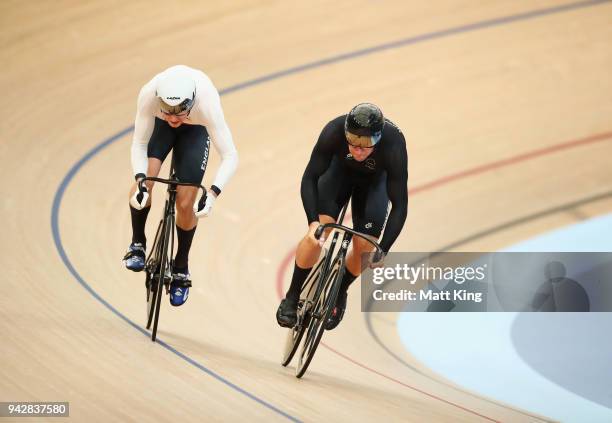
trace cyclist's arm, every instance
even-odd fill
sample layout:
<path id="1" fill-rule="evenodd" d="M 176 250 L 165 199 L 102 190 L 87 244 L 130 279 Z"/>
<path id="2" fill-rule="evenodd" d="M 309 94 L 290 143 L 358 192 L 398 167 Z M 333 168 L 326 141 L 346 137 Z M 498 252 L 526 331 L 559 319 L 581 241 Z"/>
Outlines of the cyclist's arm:
<path id="1" fill-rule="evenodd" d="M 153 130 L 155 122 L 155 106 L 156 102 L 154 89 L 151 81 L 142 88 L 139 94 L 137 104 L 137 111 L 135 120 L 133 137 L 131 149 L 131 161 L 134 175 L 142 174 L 146 174 L 148 165 L 147 150 L 147 146 Z"/>
<path id="2" fill-rule="evenodd" d="M 221 155 L 221 163 L 218 169 L 213 182 L 214 191 L 218 195 L 234 174 L 238 165 L 238 154 L 233 141 L 232 135 L 224 117 L 219 95 L 215 89 L 211 94 L 206 96 L 206 111 L 205 116 L 207 123 L 206 127 L 210 134 L 215 150 Z"/>
<path id="3" fill-rule="evenodd" d="M 384 252 L 387 253 L 399 235 L 404 225 L 407 215 L 408 198 L 407 183 L 408 176 L 407 163 L 407 153 L 405 143 L 402 135 L 402 142 L 397 144 L 397 147 L 393 148 L 389 153 L 388 160 L 389 165 L 387 171 L 387 192 L 392 208 L 388 217 L 383 237 L 380 244 Z"/>
<path id="4" fill-rule="evenodd" d="M 330 121 L 322 131 L 312 153 L 303 175 L 301 183 L 301 196 L 304 208 L 309 224 L 319 220 L 317 203 L 318 199 L 318 179 L 328 168 L 334 153 L 333 146 L 333 139 L 331 123 Z"/>

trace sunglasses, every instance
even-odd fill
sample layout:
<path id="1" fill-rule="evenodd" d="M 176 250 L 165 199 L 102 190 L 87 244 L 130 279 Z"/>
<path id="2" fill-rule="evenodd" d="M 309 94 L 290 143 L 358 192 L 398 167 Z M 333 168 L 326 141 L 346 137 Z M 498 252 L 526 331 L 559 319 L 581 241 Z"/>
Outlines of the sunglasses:
<path id="1" fill-rule="evenodd" d="M 373 148 L 380 140 L 382 134 L 379 132 L 372 136 L 361 136 L 345 131 L 347 143 L 354 147 L 369 148 Z"/>
<path id="2" fill-rule="evenodd" d="M 160 98 L 159 100 L 159 104 L 161 112 L 165 115 L 170 116 L 170 115 L 180 117 L 184 117 L 188 115 L 190 111 L 193 104 L 193 99 L 186 99 L 179 104 L 175 106 L 171 106 L 167 104 Z"/>
<path id="3" fill-rule="evenodd" d="M 181 118 L 185 117 L 189 115 L 190 111 L 183 112 L 179 113 L 171 113 L 166 111 L 162 109 L 160 109 L 163 115 L 168 116 L 175 116 Z"/>

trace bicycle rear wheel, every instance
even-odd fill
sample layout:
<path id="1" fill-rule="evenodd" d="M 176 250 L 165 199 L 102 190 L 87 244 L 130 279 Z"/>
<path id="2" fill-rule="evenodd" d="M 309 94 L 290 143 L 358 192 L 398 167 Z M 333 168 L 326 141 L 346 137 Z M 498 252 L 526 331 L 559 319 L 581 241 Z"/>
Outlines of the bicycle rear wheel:
<path id="1" fill-rule="evenodd" d="M 313 308 L 305 339 L 303 342 L 299 357 L 298 365 L 296 369 L 296 377 L 301 378 L 305 373 L 312 360 L 325 330 L 325 323 L 330 317 L 336 301 L 344 271 L 344 257 L 335 259 L 331 267 L 328 275 L 323 275 L 325 279 L 323 288 L 319 298 L 317 298 Z"/>
<path id="2" fill-rule="evenodd" d="M 312 303 L 312 299 L 316 290 L 317 283 L 319 282 L 322 265 L 324 260 L 323 259 L 318 262 L 309 275 L 304 284 L 301 291 L 300 302 L 298 308 L 298 321 L 295 327 L 288 330 L 285 345 L 283 357 L 281 362 L 282 366 L 287 366 L 291 361 L 300 344 L 303 335 L 310 322 L 310 310 Z"/>

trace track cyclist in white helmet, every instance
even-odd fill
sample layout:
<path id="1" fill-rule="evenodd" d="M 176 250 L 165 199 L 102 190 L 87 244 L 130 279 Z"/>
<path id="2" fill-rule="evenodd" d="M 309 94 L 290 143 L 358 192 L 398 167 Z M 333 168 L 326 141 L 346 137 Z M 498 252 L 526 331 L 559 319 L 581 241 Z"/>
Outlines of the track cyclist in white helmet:
<path id="1" fill-rule="evenodd" d="M 132 227 L 132 241 L 124 258 L 125 267 L 133 271 L 142 271 L 145 266 L 146 246 L 145 225 L 150 208 L 153 182 L 145 181 L 146 188 L 139 190 L 138 181 L 146 176 L 157 177 L 163 162 L 170 152 L 174 151 L 175 170 L 179 181 L 200 184 L 206 169 L 211 139 L 222 160 L 212 185 L 208 191 L 204 209 L 197 210 L 197 188 L 189 186 L 177 186 L 177 249 L 173 269 L 173 281 L 170 288 L 170 303 L 175 306 L 180 306 L 187 300 L 191 279 L 188 268 L 189 253 L 199 218 L 209 216 L 214 202 L 234 173 L 238 162 L 238 155 L 223 113 L 218 92 L 209 78 L 201 71 L 178 64 L 156 75 L 139 92 L 131 154 L 132 166 L 136 181 L 130 191 L 130 207 Z"/>

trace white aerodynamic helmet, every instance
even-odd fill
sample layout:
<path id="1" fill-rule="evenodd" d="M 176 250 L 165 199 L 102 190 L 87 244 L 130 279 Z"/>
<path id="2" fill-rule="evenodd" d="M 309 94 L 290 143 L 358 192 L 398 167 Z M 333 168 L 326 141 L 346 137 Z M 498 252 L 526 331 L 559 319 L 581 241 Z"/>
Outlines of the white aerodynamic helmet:
<path id="1" fill-rule="evenodd" d="M 156 90 L 156 94 L 159 100 L 161 110 L 165 113 L 175 115 L 187 112 L 193 107 L 196 94 L 196 86 L 193 77 L 184 68 L 178 67 L 173 67 L 164 72 L 159 78 Z"/>

